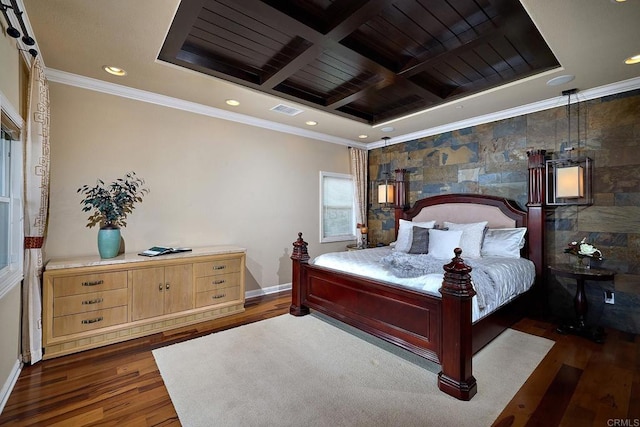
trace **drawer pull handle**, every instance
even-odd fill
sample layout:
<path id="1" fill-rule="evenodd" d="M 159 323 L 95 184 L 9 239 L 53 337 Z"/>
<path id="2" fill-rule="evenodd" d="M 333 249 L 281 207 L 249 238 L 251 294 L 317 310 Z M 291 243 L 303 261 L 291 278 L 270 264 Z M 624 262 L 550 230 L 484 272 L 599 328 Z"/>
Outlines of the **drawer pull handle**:
<path id="1" fill-rule="evenodd" d="M 102 316 L 97 318 L 92 319 L 82 320 L 81 323 L 84 324 L 90 324 L 99 322 L 103 320 L 103 318 Z"/>
<path id="2" fill-rule="evenodd" d="M 226 282 L 226 280 L 222 279 L 224 280 L 215 280 L 211 283 L 215 285 L 219 284 L 222 284 Z"/>
<path id="3" fill-rule="evenodd" d="M 163 284 L 161 283 L 159 283 L 159 291 L 163 291 Z"/>
<path id="4" fill-rule="evenodd" d="M 103 302 L 103 298 L 97 298 L 92 300 L 88 300 L 82 301 L 83 306 L 84 305 L 97 304 Z"/>
<path id="5" fill-rule="evenodd" d="M 224 298 L 226 295 L 226 293 L 222 293 L 224 294 L 220 294 L 214 295 L 213 294 L 212 299 L 217 299 Z"/>
<path id="6" fill-rule="evenodd" d="M 166 290 L 169 290 L 170 288 L 170 283 L 166 283 Z"/>
<path id="7" fill-rule="evenodd" d="M 90 281 L 86 282 L 82 282 L 81 286 L 94 286 L 99 285 L 104 283 L 104 280 L 100 279 L 102 280 Z"/>
<path id="8" fill-rule="evenodd" d="M 213 266 L 213 269 L 216 270 L 221 270 L 226 268 L 226 265 L 221 265 L 219 266 Z"/>

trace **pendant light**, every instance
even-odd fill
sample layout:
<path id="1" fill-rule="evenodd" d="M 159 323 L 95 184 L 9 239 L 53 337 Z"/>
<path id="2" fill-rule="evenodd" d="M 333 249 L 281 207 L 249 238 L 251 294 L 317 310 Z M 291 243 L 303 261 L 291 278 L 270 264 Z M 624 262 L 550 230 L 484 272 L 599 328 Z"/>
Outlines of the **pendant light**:
<path id="1" fill-rule="evenodd" d="M 593 205 L 592 186 L 592 160 L 588 157 L 580 157 L 580 111 L 578 102 L 577 133 L 577 148 L 572 145 L 571 134 L 571 95 L 576 94 L 577 88 L 561 92 L 567 99 L 567 130 L 568 137 L 566 146 L 557 159 L 546 160 L 547 186 L 547 204 L 551 206 L 574 205 Z M 574 150 L 578 155 L 573 156 Z"/>

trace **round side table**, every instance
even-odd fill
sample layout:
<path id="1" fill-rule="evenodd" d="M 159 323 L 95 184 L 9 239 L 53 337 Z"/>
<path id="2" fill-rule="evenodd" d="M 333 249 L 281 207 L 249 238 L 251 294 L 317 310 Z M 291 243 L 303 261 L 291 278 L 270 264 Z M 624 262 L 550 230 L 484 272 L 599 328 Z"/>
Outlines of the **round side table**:
<path id="1" fill-rule="evenodd" d="M 577 285 L 574 300 L 574 305 L 576 316 L 576 322 L 562 325 L 556 329 L 558 333 L 565 334 L 575 334 L 589 339 L 595 342 L 600 343 L 604 342 L 604 330 L 600 327 L 592 327 L 585 324 L 585 319 L 588 308 L 588 304 L 584 288 L 586 280 L 595 281 L 614 281 L 615 271 L 595 268 L 579 268 L 573 265 L 565 264 L 556 264 L 548 267 L 552 274 L 556 276 L 568 278 L 576 280 Z"/>

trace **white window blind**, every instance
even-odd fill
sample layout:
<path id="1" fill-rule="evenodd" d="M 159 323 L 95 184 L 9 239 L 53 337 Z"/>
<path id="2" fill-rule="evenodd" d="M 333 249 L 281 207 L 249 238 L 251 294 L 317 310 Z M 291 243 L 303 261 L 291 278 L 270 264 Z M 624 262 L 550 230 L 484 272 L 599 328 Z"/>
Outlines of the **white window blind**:
<path id="1" fill-rule="evenodd" d="M 351 175 L 326 172 L 320 172 L 321 220 L 320 241 L 324 242 L 347 241 L 355 239 L 355 232 L 356 226 L 355 221 L 354 192 L 353 179 Z"/>

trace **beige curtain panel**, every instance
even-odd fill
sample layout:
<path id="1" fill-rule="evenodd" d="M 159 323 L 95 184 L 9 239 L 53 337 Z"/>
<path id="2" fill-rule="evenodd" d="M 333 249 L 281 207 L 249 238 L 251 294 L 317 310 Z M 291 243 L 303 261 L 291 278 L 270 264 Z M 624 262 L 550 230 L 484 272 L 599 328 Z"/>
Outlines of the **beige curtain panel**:
<path id="1" fill-rule="evenodd" d="M 355 196 L 356 222 L 365 225 L 367 224 L 367 187 L 368 165 L 368 151 L 366 150 L 349 147 L 351 172 L 354 178 Z M 358 232 L 356 237 L 359 245 L 361 243 L 362 235 Z"/>
<path id="2" fill-rule="evenodd" d="M 24 207 L 25 240 L 24 245 L 24 278 L 22 292 L 22 362 L 33 364 L 42 359 L 42 330 L 41 277 L 43 265 L 42 249 L 44 241 L 47 219 L 49 191 L 49 173 L 50 155 L 49 134 L 50 116 L 49 93 L 43 64 L 37 56 L 32 63 L 28 95 L 28 115 L 27 120 L 24 157 L 24 186 L 25 190 Z"/>

